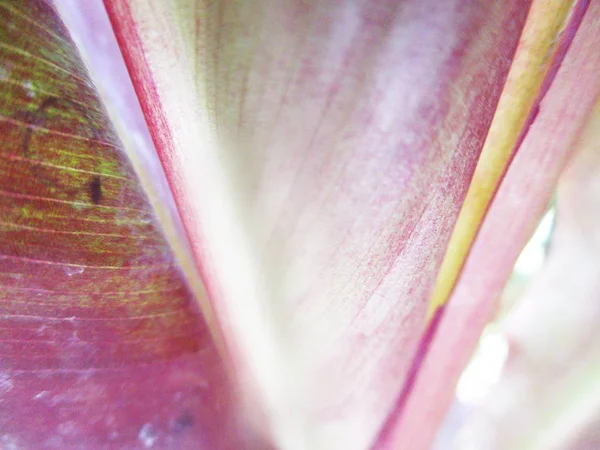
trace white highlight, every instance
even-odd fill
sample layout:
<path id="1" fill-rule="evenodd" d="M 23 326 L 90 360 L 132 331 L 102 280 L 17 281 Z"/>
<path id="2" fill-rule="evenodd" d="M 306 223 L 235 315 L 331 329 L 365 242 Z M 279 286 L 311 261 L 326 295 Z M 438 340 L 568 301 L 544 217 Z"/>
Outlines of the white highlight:
<path id="1" fill-rule="evenodd" d="M 39 400 L 48 396 L 49 395 L 49 391 L 44 390 L 42 391 L 41 391 L 32 398 L 35 400 Z"/>
<path id="2" fill-rule="evenodd" d="M 141 441 L 145 448 L 149 448 L 153 446 L 156 442 L 158 438 L 157 432 L 154 427 L 151 423 L 145 423 L 141 428 L 138 434 L 138 439 Z"/>
<path id="3" fill-rule="evenodd" d="M 456 393 L 458 400 L 463 403 L 474 404 L 481 402 L 491 388 L 499 379 L 508 355 L 508 343 L 504 336 L 499 333 L 487 330 L 484 334 L 481 339 L 478 350 L 472 360 L 463 373 L 458 383 Z"/>
<path id="4" fill-rule="evenodd" d="M 36 95 L 35 87 L 32 81 L 30 80 L 28 80 L 23 83 L 23 84 L 26 89 L 27 96 L 30 98 L 34 98 Z"/>
<path id="5" fill-rule="evenodd" d="M 541 269 L 545 259 L 546 251 L 546 245 L 551 234 L 555 215 L 555 209 L 551 208 L 542 219 L 533 235 L 521 253 L 515 264 L 514 271 L 518 276 L 529 277 Z"/>
<path id="6" fill-rule="evenodd" d="M 13 382 L 11 378 L 8 374 L 4 373 L 0 373 L 0 393 L 10 392 L 13 388 Z"/>
<path id="7" fill-rule="evenodd" d="M 74 275 L 83 273 L 85 269 L 84 267 L 72 266 L 65 266 L 64 269 L 67 276 L 71 277 Z"/>

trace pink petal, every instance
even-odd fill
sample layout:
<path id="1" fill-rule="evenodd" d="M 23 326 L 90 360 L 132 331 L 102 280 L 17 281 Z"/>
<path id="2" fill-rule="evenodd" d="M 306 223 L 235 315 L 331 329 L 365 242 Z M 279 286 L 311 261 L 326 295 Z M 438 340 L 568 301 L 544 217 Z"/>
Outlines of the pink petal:
<path id="1" fill-rule="evenodd" d="M 361 1 L 311 2 L 295 1 L 211 2 L 105 1 L 141 101 L 211 299 L 241 376 L 262 402 L 277 443 L 284 448 L 365 448 L 373 441 L 402 387 L 423 328 L 427 298 L 485 137 L 530 3 L 526 1 Z"/>
<path id="2" fill-rule="evenodd" d="M 552 236 L 549 256 L 541 273 L 535 278 L 522 299 L 501 326 L 510 343 L 510 355 L 501 380 L 493 389 L 480 407 L 476 408 L 462 435 L 459 447 L 495 449 L 516 448 L 547 449 L 596 449 L 600 440 L 598 426 L 600 418 L 600 230 L 598 223 L 600 212 L 600 103 L 596 103 L 593 115 L 574 147 L 578 149 L 578 153 L 561 178 L 558 188 L 556 226 Z"/>
<path id="3" fill-rule="evenodd" d="M 479 338 L 480 332 L 493 315 L 499 297 L 509 277 L 516 259 L 538 223 L 549 202 L 561 172 L 575 148 L 575 144 L 600 92 L 600 80 L 597 75 L 600 70 L 600 5 L 592 2 L 551 88 L 540 106 L 540 110 L 503 181 L 481 229 L 427 356 L 406 408 L 411 412 L 399 426 L 397 433 L 403 439 L 400 444 L 411 441 L 411 445 L 427 447 L 431 441 L 428 437 L 438 428 L 454 396 L 453 389 Z"/>

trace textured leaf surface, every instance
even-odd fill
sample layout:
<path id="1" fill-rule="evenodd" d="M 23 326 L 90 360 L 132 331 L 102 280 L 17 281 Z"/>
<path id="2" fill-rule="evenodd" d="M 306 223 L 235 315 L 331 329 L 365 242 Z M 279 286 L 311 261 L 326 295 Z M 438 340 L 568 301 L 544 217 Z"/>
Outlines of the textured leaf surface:
<path id="1" fill-rule="evenodd" d="M 600 81 L 597 74 L 600 69 L 599 3 L 591 2 L 553 83 L 540 106 L 540 110 L 502 182 L 469 256 L 430 351 L 425 361 L 407 408 L 414 411 L 402 425 L 406 438 L 428 435 L 421 432 L 412 434 L 408 430 L 437 429 L 446 409 L 453 399 L 455 386 L 478 341 L 481 331 L 493 316 L 503 289 L 512 271 L 513 265 L 545 211 L 552 197 L 559 176 L 575 149 L 579 136 L 587 121 L 600 92 Z"/>
<path id="2" fill-rule="evenodd" d="M 364 449 L 372 443 L 401 390 L 423 329 L 427 298 L 489 126 L 530 2 L 447 1 L 356 1 L 316 2 L 138 1 L 105 1 L 113 22 L 173 190 L 214 307 L 228 337 L 240 373 L 254 382 L 271 418 L 273 430 L 282 448 Z"/>
<path id="3" fill-rule="evenodd" d="M 62 23 L 46 2 L 30 0 L 21 2 L 0 1 L 0 137 L 0 379 L 0 445 L 4 448 L 34 449 L 47 448 L 239 448 L 231 409 L 232 398 L 222 363 L 139 184 Z"/>

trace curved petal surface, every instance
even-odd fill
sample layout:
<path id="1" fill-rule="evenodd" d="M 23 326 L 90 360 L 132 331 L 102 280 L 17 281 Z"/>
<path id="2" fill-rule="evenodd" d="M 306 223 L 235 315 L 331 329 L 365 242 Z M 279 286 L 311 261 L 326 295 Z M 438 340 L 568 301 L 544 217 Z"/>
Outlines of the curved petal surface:
<path id="1" fill-rule="evenodd" d="M 454 388 L 479 339 L 481 331 L 493 316 L 499 299 L 520 253 L 545 211 L 551 199 L 559 177 L 574 151 L 600 92 L 600 81 L 597 76 L 600 66 L 600 4 L 591 2 L 552 85 L 540 105 L 539 111 L 509 168 L 492 203 L 447 307 L 442 321 L 425 360 L 407 407 L 413 412 L 401 426 L 400 433 L 406 438 L 432 435 L 425 433 L 411 434 L 410 430 L 437 429 L 454 397 Z"/>
<path id="2" fill-rule="evenodd" d="M 600 438 L 597 427 L 600 414 L 600 256 L 600 230 L 597 223 L 600 207 L 600 103 L 597 103 L 590 120 L 575 146 L 577 153 L 561 177 L 557 192 L 557 219 L 550 246 L 549 255 L 544 267 L 525 292 L 524 297 L 501 324 L 510 344 L 510 352 L 502 378 L 472 415 L 461 435 L 457 448 L 516 449 L 565 449 L 580 450 L 596 448 Z"/>
<path id="3" fill-rule="evenodd" d="M 485 138 L 530 2 L 346 0 L 329 2 L 287 1 L 105 1 L 107 6 L 211 298 L 239 372 L 254 385 L 281 448 L 364 449 L 371 444 L 401 390 L 423 329 L 427 298 Z"/>

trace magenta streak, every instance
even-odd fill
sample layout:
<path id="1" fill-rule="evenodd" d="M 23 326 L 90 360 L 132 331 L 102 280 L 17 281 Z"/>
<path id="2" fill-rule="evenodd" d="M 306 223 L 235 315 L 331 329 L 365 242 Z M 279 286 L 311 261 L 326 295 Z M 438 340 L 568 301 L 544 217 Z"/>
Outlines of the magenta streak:
<path id="1" fill-rule="evenodd" d="M 437 308 L 424 333 L 419 343 L 416 354 L 411 364 L 402 390 L 396 401 L 391 413 L 386 419 L 383 426 L 380 430 L 376 439 L 370 449 L 382 450 L 392 444 L 393 433 L 403 414 L 406 406 L 408 402 L 408 398 L 417 380 L 418 372 L 426 356 L 438 329 L 446 309 L 446 304 Z"/>

